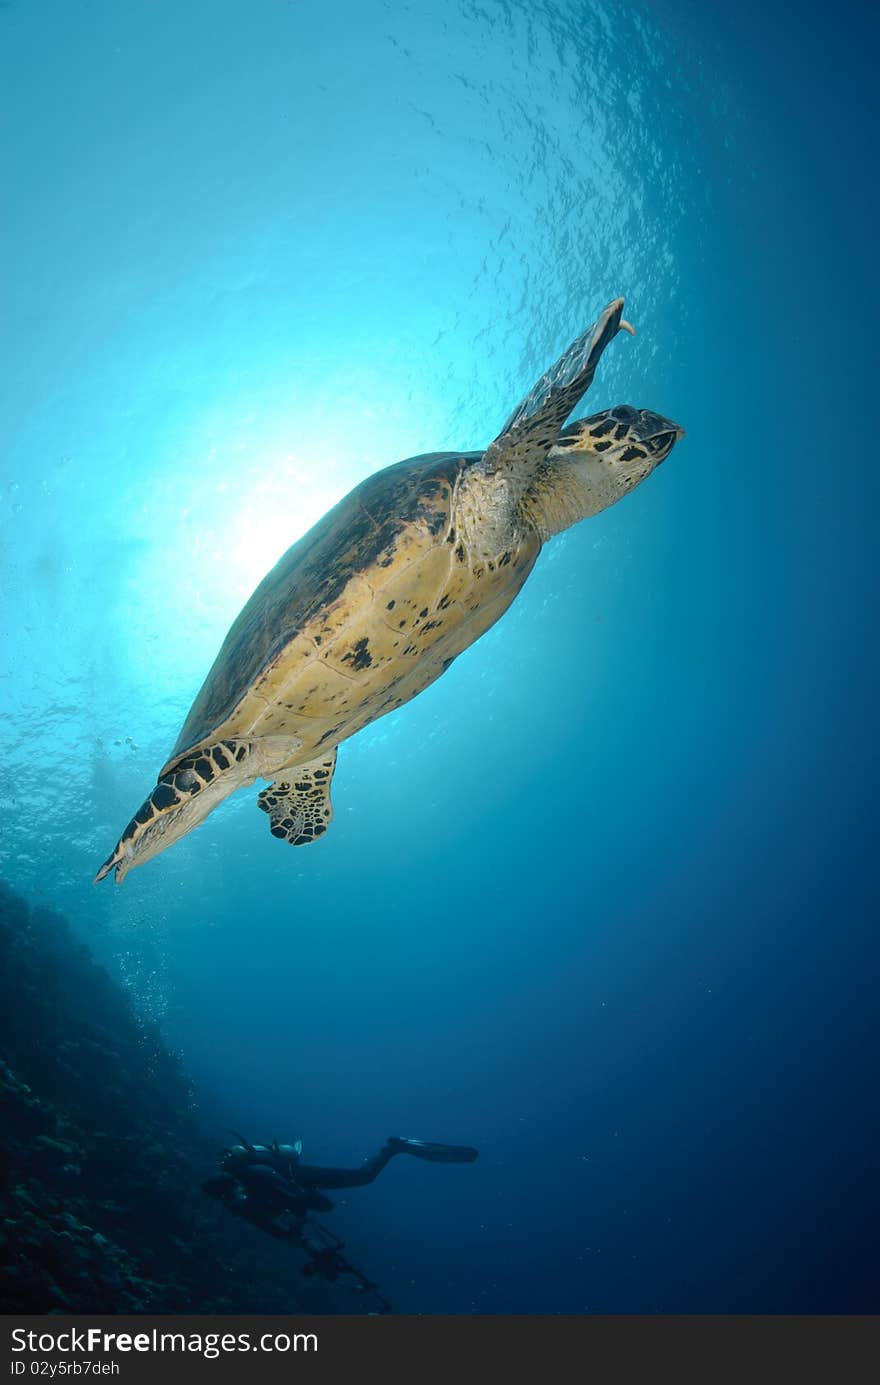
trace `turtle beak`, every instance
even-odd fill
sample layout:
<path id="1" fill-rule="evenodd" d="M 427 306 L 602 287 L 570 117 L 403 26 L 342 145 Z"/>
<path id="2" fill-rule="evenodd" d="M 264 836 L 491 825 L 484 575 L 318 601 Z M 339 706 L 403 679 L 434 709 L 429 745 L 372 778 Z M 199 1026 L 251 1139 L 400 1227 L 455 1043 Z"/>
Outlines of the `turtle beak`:
<path id="1" fill-rule="evenodd" d="M 636 416 L 631 425 L 633 437 L 645 447 L 656 465 L 663 461 L 670 453 L 675 445 L 685 434 L 685 430 L 674 421 L 648 410 L 638 410 Z"/>
<path id="2" fill-rule="evenodd" d="M 685 430 L 675 422 L 648 410 L 639 410 L 634 427 L 634 431 L 641 441 L 645 441 L 653 437 L 672 435 L 672 441 L 676 442 L 685 436 Z"/>

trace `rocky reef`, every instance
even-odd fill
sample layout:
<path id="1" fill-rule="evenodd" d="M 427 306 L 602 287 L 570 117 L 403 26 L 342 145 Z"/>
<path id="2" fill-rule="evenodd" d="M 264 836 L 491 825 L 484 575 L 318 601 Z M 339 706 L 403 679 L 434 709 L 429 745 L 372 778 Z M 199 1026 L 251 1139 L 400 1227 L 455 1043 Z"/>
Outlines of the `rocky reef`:
<path id="1" fill-rule="evenodd" d="M 329 1307 L 303 1290 L 298 1265 L 287 1250 L 228 1220 L 200 1191 L 216 1153 L 194 1116 L 188 1082 L 178 1060 L 168 1052 L 156 1027 L 140 1019 L 128 995 L 94 960 L 59 914 L 33 907 L 0 883 L 0 1312 L 315 1312 Z"/>

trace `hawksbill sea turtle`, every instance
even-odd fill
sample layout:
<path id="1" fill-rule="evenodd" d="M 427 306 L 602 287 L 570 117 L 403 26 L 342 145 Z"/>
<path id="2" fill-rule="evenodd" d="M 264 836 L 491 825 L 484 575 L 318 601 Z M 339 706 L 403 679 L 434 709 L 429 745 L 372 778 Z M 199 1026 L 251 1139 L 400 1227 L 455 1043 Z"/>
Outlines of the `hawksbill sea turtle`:
<path id="1" fill-rule="evenodd" d="M 115 870 L 116 882 L 190 832 L 228 795 L 260 778 L 273 781 L 257 798 L 276 837 L 298 846 L 319 840 L 331 821 L 330 789 L 339 743 L 422 692 L 505 613 L 526 581 L 546 540 L 627 495 L 665 459 L 684 430 L 653 412 L 622 405 L 563 426 L 591 382 L 602 353 L 620 329 L 633 332 L 618 297 L 531 389 L 486 451 L 431 453 L 390 465 L 359 484 L 288 550 L 257 588 L 232 625 L 153 789 L 98 872 L 96 882 Z"/>

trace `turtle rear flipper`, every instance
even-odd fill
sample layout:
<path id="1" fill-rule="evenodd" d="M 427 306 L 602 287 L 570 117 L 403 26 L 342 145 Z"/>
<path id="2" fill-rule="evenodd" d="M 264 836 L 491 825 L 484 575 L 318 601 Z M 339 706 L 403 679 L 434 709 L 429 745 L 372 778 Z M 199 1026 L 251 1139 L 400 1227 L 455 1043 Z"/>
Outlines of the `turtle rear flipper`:
<path id="1" fill-rule="evenodd" d="M 259 794 L 258 806 L 270 815 L 271 834 L 296 846 L 311 843 L 324 834 L 332 818 L 330 788 L 336 764 L 336 749 L 330 754 L 287 770 L 285 778 L 277 780 Z"/>

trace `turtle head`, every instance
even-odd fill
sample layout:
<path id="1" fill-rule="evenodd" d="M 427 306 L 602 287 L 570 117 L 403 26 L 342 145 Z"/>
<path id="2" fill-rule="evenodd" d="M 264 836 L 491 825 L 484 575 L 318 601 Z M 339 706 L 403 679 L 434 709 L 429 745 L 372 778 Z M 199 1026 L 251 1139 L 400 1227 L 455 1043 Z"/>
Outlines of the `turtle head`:
<path id="1" fill-rule="evenodd" d="M 630 489 L 644 479 L 667 457 L 684 431 L 679 425 L 656 413 L 626 405 L 621 405 L 595 415 L 574 422 L 563 428 L 549 455 L 581 466 L 586 465 L 612 476 L 623 490 Z"/>
<path id="2" fill-rule="evenodd" d="M 652 411 L 622 405 L 568 424 L 548 451 L 546 461 L 524 501 L 523 507 L 545 538 L 605 509 L 628 493 L 649 476 L 669 454 L 685 431 L 677 424 Z"/>

